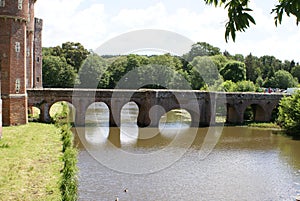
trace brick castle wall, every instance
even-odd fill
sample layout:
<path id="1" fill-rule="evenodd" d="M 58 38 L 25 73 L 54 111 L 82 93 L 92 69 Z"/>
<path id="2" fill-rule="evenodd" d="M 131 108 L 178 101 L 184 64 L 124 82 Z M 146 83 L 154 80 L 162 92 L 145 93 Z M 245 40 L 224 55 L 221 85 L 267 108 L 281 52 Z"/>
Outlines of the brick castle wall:
<path id="1" fill-rule="evenodd" d="M 34 19 L 34 4 L 36 0 L 25 0 L 21 1 L 15 0 L 4 0 L 4 4 L 0 5 L 0 57 L 1 81 L 2 115 L 3 125 L 18 125 L 27 123 L 27 94 L 26 89 L 34 87 L 34 81 L 36 81 L 35 75 L 41 76 L 41 64 L 37 65 L 35 63 L 35 55 L 39 55 L 41 59 L 41 32 L 41 27 L 40 27 L 37 35 L 34 29 L 36 25 L 36 21 Z M 41 79 L 39 79 L 39 86 L 42 86 Z M 38 47 L 38 51 L 34 51 L 34 47 Z M 39 38 L 35 41 L 35 34 Z"/>

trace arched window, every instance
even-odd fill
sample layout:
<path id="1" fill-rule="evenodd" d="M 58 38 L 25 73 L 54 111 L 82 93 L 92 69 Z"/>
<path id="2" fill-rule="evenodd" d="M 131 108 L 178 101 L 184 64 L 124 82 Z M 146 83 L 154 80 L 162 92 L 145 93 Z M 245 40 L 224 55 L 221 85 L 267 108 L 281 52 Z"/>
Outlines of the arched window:
<path id="1" fill-rule="evenodd" d="M 18 0 L 18 9 L 21 10 L 22 10 L 23 6 L 23 0 Z"/>
<path id="2" fill-rule="evenodd" d="M 21 42 L 15 42 L 15 50 L 18 54 L 19 53 L 21 48 L 20 43 Z"/>
<path id="3" fill-rule="evenodd" d="M 5 0 L 0 0 L 0 7 L 5 7 Z"/>

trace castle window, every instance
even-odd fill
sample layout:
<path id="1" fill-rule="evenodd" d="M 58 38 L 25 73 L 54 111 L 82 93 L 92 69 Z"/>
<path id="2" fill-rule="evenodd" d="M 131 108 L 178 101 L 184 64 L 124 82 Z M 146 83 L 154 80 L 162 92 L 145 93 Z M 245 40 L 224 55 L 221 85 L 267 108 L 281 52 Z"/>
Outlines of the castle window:
<path id="1" fill-rule="evenodd" d="M 15 50 L 17 53 L 20 52 L 21 46 L 20 47 L 20 42 L 16 42 L 15 45 Z"/>
<path id="2" fill-rule="evenodd" d="M 36 79 L 37 83 L 39 83 L 40 82 L 40 78 L 38 76 Z"/>
<path id="3" fill-rule="evenodd" d="M 31 18 L 31 14 L 30 11 L 31 13 L 30 8 L 30 3 L 28 3 L 28 22 L 30 22 Z"/>
<path id="4" fill-rule="evenodd" d="M 37 57 L 37 61 L 39 64 L 40 61 L 40 57 Z"/>
<path id="5" fill-rule="evenodd" d="M 30 55 L 30 50 L 31 49 L 27 48 L 27 57 L 31 56 Z"/>
<path id="6" fill-rule="evenodd" d="M 21 10 L 22 10 L 23 5 L 21 4 L 23 4 L 23 0 L 18 0 L 18 9 Z"/>
<path id="7" fill-rule="evenodd" d="M 16 93 L 19 93 L 20 91 L 20 87 L 21 89 L 20 85 L 21 87 L 20 80 L 21 79 L 16 79 L 15 84 L 15 89 Z"/>
<path id="8" fill-rule="evenodd" d="M 5 0 L 0 0 L 0 7 L 5 7 Z"/>

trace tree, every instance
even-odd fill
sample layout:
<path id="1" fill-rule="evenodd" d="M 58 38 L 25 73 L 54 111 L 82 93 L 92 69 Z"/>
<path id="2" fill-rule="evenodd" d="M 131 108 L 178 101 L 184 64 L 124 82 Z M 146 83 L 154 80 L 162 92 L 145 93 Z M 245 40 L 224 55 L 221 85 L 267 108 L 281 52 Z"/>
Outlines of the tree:
<path id="1" fill-rule="evenodd" d="M 215 47 L 205 42 L 198 42 L 195 44 L 193 44 L 191 50 L 185 55 L 182 56 L 188 61 L 192 61 L 195 57 L 200 56 L 210 56 L 217 55 L 221 54 L 220 49 L 217 47 Z"/>
<path id="2" fill-rule="evenodd" d="M 244 62 L 244 56 L 241 54 L 236 54 L 233 56 L 233 60 L 240 61 L 240 62 Z"/>
<path id="3" fill-rule="evenodd" d="M 283 66 L 282 61 L 273 56 L 266 55 L 261 57 L 260 56 L 259 61 L 260 61 L 262 66 L 261 65 L 262 71 L 262 77 L 265 78 L 269 78 L 273 76 L 276 71 L 284 69 L 283 68 Z"/>
<path id="4" fill-rule="evenodd" d="M 259 62 L 257 57 L 252 56 L 251 52 L 245 59 L 246 71 L 246 79 L 251 81 L 254 82 L 258 79 L 257 78 L 261 75 L 261 72 L 259 66 Z"/>
<path id="5" fill-rule="evenodd" d="M 248 7 L 250 0 L 204 0 L 206 4 L 212 4 L 216 7 L 225 5 L 224 6 L 228 13 L 228 20 L 225 26 L 225 37 L 226 43 L 231 35 L 232 40 L 235 41 L 237 31 L 244 31 L 249 28 L 251 23 L 256 24 L 254 19 L 249 13 L 253 10 Z M 271 13 L 275 15 L 274 19 L 275 21 L 275 25 L 281 24 L 283 15 L 284 13 L 288 16 L 292 15 L 296 17 L 296 24 L 298 25 L 300 21 L 300 0 L 279 0 L 279 3 L 272 9 Z"/>
<path id="6" fill-rule="evenodd" d="M 87 57 L 89 55 L 89 51 L 85 49 L 83 45 L 77 42 L 67 42 L 62 44 L 62 47 L 59 46 L 47 48 L 43 48 L 43 55 L 49 55 L 56 56 L 60 57 L 65 58 L 66 62 L 74 68 L 77 73 L 78 73 L 81 66 L 83 62 Z"/>
<path id="7" fill-rule="evenodd" d="M 171 68 L 175 70 L 182 69 L 183 66 L 182 63 L 178 57 L 175 57 L 169 54 L 163 54 L 165 55 L 161 55 L 151 56 L 149 61 L 152 65 L 153 64 L 164 66 Z"/>
<path id="8" fill-rule="evenodd" d="M 155 64 L 151 63 L 149 65 L 143 66 L 137 69 L 137 74 L 139 75 L 132 74 L 131 73 L 127 80 L 131 80 L 131 86 L 133 82 L 136 82 L 138 87 L 143 88 L 162 89 L 171 88 L 176 89 L 180 89 L 182 85 L 179 75 L 176 72 L 172 67 L 162 65 L 154 63 Z"/>
<path id="9" fill-rule="evenodd" d="M 300 65 L 298 65 L 292 68 L 292 72 L 291 72 L 293 76 L 294 77 L 298 79 L 299 82 L 300 80 Z"/>
<path id="10" fill-rule="evenodd" d="M 105 80 L 104 73 L 107 67 L 106 61 L 95 53 L 91 53 L 87 58 L 80 69 L 79 73 L 79 77 L 80 83 L 79 87 L 88 88 L 99 88 L 104 87 L 108 84 L 108 80 Z"/>
<path id="11" fill-rule="evenodd" d="M 203 57 L 199 56 L 195 57 L 191 63 L 193 67 L 190 73 L 190 80 L 192 88 L 195 89 L 199 90 L 201 88 L 205 85 L 212 86 L 220 77 L 218 70 L 216 66 L 212 60 L 208 57 L 207 56 Z"/>
<path id="12" fill-rule="evenodd" d="M 299 89 L 296 93 L 291 96 L 282 98 L 282 100 L 280 101 L 278 117 L 278 121 L 277 119 L 278 124 L 285 128 L 288 134 L 300 136 L 300 93 Z"/>
<path id="13" fill-rule="evenodd" d="M 109 83 L 107 87 L 112 89 L 113 87 L 114 89 L 117 83 L 122 77 L 122 76 L 126 74 L 127 70 L 126 71 L 127 61 L 127 57 L 123 56 L 119 57 L 112 63 L 112 64 L 108 66 L 107 70 L 105 73 L 106 75 L 109 79 Z"/>
<path id="14" fill-rule="evenodd" d="M 270 80 L 268 88 L 269 87 L 278 88 L 282 89 L 286 89 L 290 87 L 294 87 L 297 86 L 297 80 L 294 79 L 292 75 L 288 72 L 284 70 L 280 70 L 275 73 L 274 78 L 273 76 Z"/>
<path id="15" fill-rule="evenodd" d="M 237 61 L 229 61 L 225 66 L 225 67 L 220 70 L 220 74 L 223 76 L 224 80 L 230 80 L 234 82 L 236 82 L 241 81 L 246 79 L 246 67 L 244 63 Z"/>
<path id="16" fill-rule="evenodd" d="M 288 60 L 284 60 L 284 62 L 282 64 L 282 70 L 287 70 L 285 71 L 291 72 L 291 70 L 295 65 L 295 63 Z"/>
<path id="17" fill-rule="evenodd" d="M 219 55 L 210 56 L 210 58 L 214 63 L 217 67 L 218 69 L 219 70 L 225 66 L 225 65 L 228 61 L 227 57 L 223 55 L 219 54 Z"/>
<path id="18" fill-rule="evenodd" d="M 119 80 L 120 80 L 129 72 L 133 70 L 138 67 L 148 65 L 150 62 L 148 58 L 147 57 L 138 55 L 131 54 L 126 56 L 121 56 L 114 60 L 108 67 L 104 75 L 109 81 L 107 82 L 109 83 L 106 88 L 115 88 Z M 128 81 L 133 82 L 133 81 L 128 80 Z"/>
<path id="19" fill-rule="evenodd" d="M 65 59 L 60 57 L 54 56 L 44 56 L 43 59 L 43 86 L 46 87 L 53 87 L 57 88 L 70 87 L 74 87 L 76 76 L 76 74 L 72 66 L 67 63 Z"/>

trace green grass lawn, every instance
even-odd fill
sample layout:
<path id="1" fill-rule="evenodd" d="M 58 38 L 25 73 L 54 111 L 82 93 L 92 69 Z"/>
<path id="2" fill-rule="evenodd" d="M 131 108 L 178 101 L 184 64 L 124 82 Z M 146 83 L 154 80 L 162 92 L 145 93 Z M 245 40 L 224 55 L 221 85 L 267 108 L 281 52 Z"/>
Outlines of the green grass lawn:
<path id="1" fill-rule="evenodd" d="M 62 144 L 60 138 L 60 130 L 53 125 L 34 123 L 28 123 L 30 124 L 14 127 L 4 127 L 2 139 L 0 141 L 0 201 L 15 200 L 60 200 L 61 198 L 59 187 L 60 170 L 62 169 L 62 163 L 59 159 L 61 155 Z"/>

